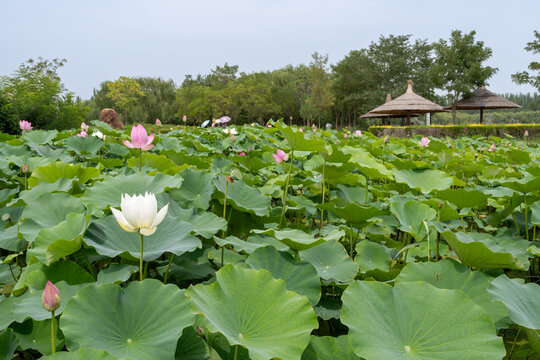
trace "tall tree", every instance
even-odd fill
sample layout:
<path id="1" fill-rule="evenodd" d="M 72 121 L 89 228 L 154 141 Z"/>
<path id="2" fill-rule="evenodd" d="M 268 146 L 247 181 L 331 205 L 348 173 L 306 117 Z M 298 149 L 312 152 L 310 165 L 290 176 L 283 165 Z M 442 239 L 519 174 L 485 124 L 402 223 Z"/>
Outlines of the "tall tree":
<path id="1" fill-rule="evenodd" d="M 334 96 L 332 92 L 332 84 L 327 70 L 328 56 L 321 56 L 317 52 L 312 55 L 312 60 L 310 64 L 310 71 L 311 87 L 309 96 L 306 99 L 302 107 L 301 112 L 305 116 L 311 119 L 316 118 L 318 121 L 318 126 L 321 127 L 321 118 L 327 114 L 334 102 Z"/>
<path id="2" fill-rule="evenodd" d="M 449 40 L 440 39 L 434 46 L 436 56 L 434 62 L 429 71 L 436 86 L 447 91 L 450 99 L 453 104 L 463 95 L 471 93 L 475 88 L 486 85 L 487 80 L 497 72 L 498 68 L 483 65 L 484 62 L 491 57 L 492 51 L 489 47 L 485 47 L 484 42 L 475 40 L 476 31 L 465 34 L 458 30 L 453 30 Z M 452 121 L 455 125 L 456 109 L 454 105 L 452 112 Z"/>
<path id="3" fill-rule="evenodd" d="M 127 115 L 128 107 L 133 104 L 138 102 L 139 98 L 146 94 L 141 90 L 141 85 L 136 81 L 128 77 L 121 76 L 118 80 L 114 81 L 108 83 L 108 88 L 107 97 L 111 99 L 114 103 L 116 108 L 123 113 L 124 117 L 124 122 L 128 123 Z"/>
<path id="4" fill-rule="evenodd" d="M 512 75 L 512 80 L 519 84 L 529 84 L 537 88 L 540 93 L 540 62 L 536 61 L 532 61 L 527 68 L 532 72 L 523 71 Z M 532 41 L 527 43 L 525 50 L 534 54 L 540 54 L 540 32 L 535 30 L 534 33 L 535 39 Z M 536 75 L 533 73 L 536 72 Z"/>

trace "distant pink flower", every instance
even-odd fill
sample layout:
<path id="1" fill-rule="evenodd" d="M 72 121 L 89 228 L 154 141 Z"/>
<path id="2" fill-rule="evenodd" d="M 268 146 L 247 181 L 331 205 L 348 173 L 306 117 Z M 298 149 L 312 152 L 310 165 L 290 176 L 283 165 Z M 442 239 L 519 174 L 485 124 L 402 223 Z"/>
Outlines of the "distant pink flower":
<path id="1" fill-rule="evenodd" d="M 237 155 L 242 156 L 246 156 L 246 153 L 245 152 L 241 152 Z"/>
<path id="2" fill-rule="evenodd" d="M 419 143 L 420 146 L 426 148 L 427 148 L 430 142 L 430 139 L 426 137 L 422 137 L 421 141 Z"/>
<path id="3" fill-rule="evenodd" d="M 528 130 L 525 130 L 524 135 L 526 137 L 530 136 L 529 135 L 529 134 Z"/>
<path id="4" fill-rule="evenodd" d="M 303 132 L 303 128 L 299 128 L 298 130 L 299 132 Z"/>
<path id="5" fill-rule="evenodd" d="M 48 281 L 45 287 L 44 291 L 42 295 L 42 305 L 46 310 L 51 312 L 56 310 L 59 308 L 61 300 L 60 298 L 60 294 L 57 288 L 49 281 Z"/>
<path id="6" fill-rule="evenodd" d="M 20 122 L 19 120 L 19 125 L 21 130 L 24 131 L 32 130 L 33 127 L 32 127 L 31 123 L 25 120 L 21 120 Z"/>
<path id="7" fill-rule="evenodd" d="M 347 138 L 348 136 L 347 132 L 346 134 L 345 132 L 343 135 L 344 138 Z"/>
<path id="8" fill-rule="evenodd" d="M 161 126 L 162 125 L 161 121 L 157 118 L 156 119 L 156 124 L 157 126 Z"/>
<path id="9" fill-rule="evenodd" d="M 89 130 L 89 126 L 87 125 L 83 122 L 82 122 L 81 126 L 81 130 L 83 131 L 87 131 Z"/>
<path id="10" fill-rule="evenodd" d="M 265 125 L 268 127 L 266 128 L 270 128 L 274 127 L 270 124 Z"/>
<path id="11" fill-rule="evenodd" d="M 86 131 L 82 130 L 81 132 L 76 135 L 76 136 L 86 138 L 88 137 L 88 133 Z"/>
<path id="12" fill-rule="evenodd" d="M 496 146 L 494 145 L 496 144 L 492 144 L 490 148 L 488 150 L 489 152 L 493 152 L 497 150 Z"/>
<path id="13" fill-rule="evenodd" d="M 276 154 L 272 154 L 277 164 L 283 161 L 287 161 L 289 157 L 288 156 L 285 152 L 279 149 L 276 152 Z"/>
<path id="14" fill-rule="evenodd" d="M 184 114 L 182 120 L 184 123 L 187 122 L 187 116 L 185 115 Z"/>
<path id="15" fill-rule="evenodd" d="M 361 130 L 357 130 L 354 132 L 354 136 L 356 137 L 360 137 L 362 136 L 362 132 Z"/>
<path id="16" fill-rule="evenodd" d="M 141 151 L 146 151 L 150 149 L 155 145 L 151 144 L 154 138 L 153 132 L 150 136 L 148 136 L 145 128 L 141 124 L 137 124 L 139 125 L 133 127 L 131 133 L 131 142 L 124 140 L 122 140 L 125 146 L 129 148 L 137 148 L 143 150 Z"/>
<path id="17" fill-rule="evenodd" d="M 251 152 L 252 150 L 251 144 L 248 149 L 248 152 Z"/>

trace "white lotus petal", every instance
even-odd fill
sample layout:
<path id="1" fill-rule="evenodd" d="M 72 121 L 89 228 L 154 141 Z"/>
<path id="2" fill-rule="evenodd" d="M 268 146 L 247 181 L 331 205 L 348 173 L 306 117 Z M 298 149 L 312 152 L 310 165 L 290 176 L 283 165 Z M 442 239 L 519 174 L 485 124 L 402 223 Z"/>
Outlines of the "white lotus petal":
<path id="1" fill-rule="evenodd" d="M 155 232 L 157 228 L 155 227 L 149 227 L 145 228 L 142 228 L 140 229 L 140 233 L 145 236 L 147 236 L 151 235 Z"/>
<path id="2" fill-rule="evenodd" d="M 154 227 L 155 227 L 161 223 L 164 219 L 168 211 L 168 205 L 170 204 L 166 204 L 157 214 L 151 226 Z"/>
<path id="3" fill-rule="evenodd" d="M 124 216 L 128 223 L 132 226 L 136 228 L 140 228 L 139 224 L 140 216 L 140 206 L 143 205 L 139 203 L 138 196 L 129 197 L 126 193 L 126 197 L 123 199 L 121 209 Z"/>
<path id="4" fill-rule="evenodd" d="M 125 218 L 121 211 L 118 210 L 114 208 L 110 208 L 117 222 L 120 226 L 120 227 L 126 231 L 131 232 L 135 232 L 138 230 L 137 229 L 130 225 Z"/>

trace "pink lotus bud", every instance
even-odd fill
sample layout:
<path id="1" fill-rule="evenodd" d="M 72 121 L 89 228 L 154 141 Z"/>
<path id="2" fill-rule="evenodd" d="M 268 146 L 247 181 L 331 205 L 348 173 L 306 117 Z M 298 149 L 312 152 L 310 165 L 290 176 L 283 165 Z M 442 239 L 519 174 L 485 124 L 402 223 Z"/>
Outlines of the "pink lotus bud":
<path id="1" fill-rule="evenodd" d="M 349 136 L 348 135 L 347 133 L 344 133 L 343 136 L 345 139 Z"/>
<path id="2" fill-rule="evenodd" d="M 241 152 L 237 155 L 242 156 L 246 156 L 246 153 L 245 152 Z"/>
<path id="3" fill-rule="evenodd" d="M 354 132 L 354 136 L 356 137 L 360 137 L 362 136 L 362 132 L 361 130 L 357 130 Z"/>
<path id="4" fill-rule="evenodd" d="M 299 128 L 298 130 L 299 132 L 303 132 L 303 128 Z"/>
<path id="5" fill-rule="evenodd" d="M 28 172 L 29 168 L 27 164 L 24 164 L 21 168 L 22 173 L 24 173 Z"/>
<path id="6" fill-rule="evenodd" d="M 182 120 L 184 123 L 187 122 L 187 116 L 185 115 L 184 114 Z"/>
<path id="7" fill-rule="evenodd" d="M 529 135 L 529 134 L 528 130 L 525 130 L 524 135 L 526 137 L 530 136 Z"/>
<path id="8" fill-rule="evenodd" d="M 76 136 L 86 138 L 88 137 L 88 135 L 86 131 L 81 131 L 81 132 L 76 135 Z"/>
<path id="9" fill-rule="evenodd" d="M 88 132 L 89 127 L 90 126 L 86 125 L 83 121 L 81 125 L 81 130 L 86 132 L 87 130 Z"/>
<path id="10" fill-rule="evenodd" d="M 61 300 L 59 292 L 57 288 L 49 281 L 48 281 L 44 290 L 42 297 L 42 304 L 44 308 L 48 311 L 52 312 L 59 308 Z"/>
<path id="11" fill-rule="evenodd" d="M 265 125 L 268 127 L 266 128 L 270 128 L 274 127 L 270 124 Z"/>
<path id="12" fill-rule="evenodd" d="M 156 119 L 156 124 L 157 126 L 161 126 L 162 125 L 161 121 L 157 118 Z"/>
<path id="13" fill-rule="evenodd" d="M 32 130 L 33 127 L 32 127 L 31 123 L 25 120 L 21 120 L 20 122 L 19 120 L 19 125 L 21 130 L 24 131 Z"/>
<path id="14" fill-rule="evenodd" d="M 248 148 L 248 152 L 252 152 L 252 148 L 250 145 Z"/>
<path id="15" fill-rule="evenodd" d="M 283 151 L 279 149 L 276 152 L 276 154 L 272 154 L 277 164 L 283 161 L 287 161 L 288 159 L 288 154 L 287 154 Z"/>
<path id="16" fill-rule="evenodd" d="M 124 145 L 130 148 L 137 148 L 143 150 L 141 151 L 146 151 L 150 149 L 155 145 L 151 144 L 154 138 L 153 132 L 150 136 L 148 136 L 145 128 L 141 124 L 137 124 L 139 125 L 133 127 L 131 133 L 131 142 L 123 140 Z"/>
<path id="17" fill-rule="evenodd" d="M 496 144 L 492 144 L 490 148 L 488 150 L 489 152 L 493 152 L 497 150 L 496 146 L 494 145 Z"/>

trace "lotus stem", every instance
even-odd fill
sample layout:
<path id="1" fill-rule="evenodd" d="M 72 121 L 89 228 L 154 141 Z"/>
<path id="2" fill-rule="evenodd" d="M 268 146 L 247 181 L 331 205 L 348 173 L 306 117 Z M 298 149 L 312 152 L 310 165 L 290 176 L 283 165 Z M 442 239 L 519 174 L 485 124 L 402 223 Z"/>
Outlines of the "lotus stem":
<path id="1" fill-rule="evenodd" d="M 140 241 L 140 246 L 141 250 L 140 257 L 140 271 L 139 269 L 140 275 L 140 280 L 141 282 L 144 278 L 143 265 L 143 257 L 144 245 L 144 241 L 143 234 L 142 234 L 139 229 Z"/>
<path id="2" fill-rule="evenodd" d="M 291 155 L 291 161 L 287 177 L 285 189 L 282 199 L 283 206 L 278 230 L 281 230 L 282 226 L 282 222 L 285 215 L 286 209 L 286 204 L 287 200 L 288 190 L 290 179 L 290 175 L 292 171 L 294 156 L 294 150 L 292 150 Z"/>
<path id="3" fill-rule="evenodd" d="M 440 256 L 439 247 L 440 235 L 440 234 L 437 230 L 436 245 L 436 260 L 438 263 Z M 437 221 L 440 222 L 440 218 L 441 208 L 439 205 L 437 216 Z"/>
<path id="4" fill-rule="evenodd" d="M 528 223 L 528 206 L 527 201 L 526 194 L 524 194 L 524 198 L 525 212 L 525 226 L 526 238 L 528 242 L 529 240 Z"/>
<path id="5" fill-rule="evenodd" d="M 515 224 L 516 229 L 518 236 L 522 236 L 520 234 L 520 230 L 517 222 L 515 217 L 513 213 L 512 214 L 512 218 Z"/>
<path id="6" fill-rule="evenodd" d="M 140 156 L 139 157 L 139 172 L 143 171 L 142 170 L 142 149 L 139 149 Z"/>
<path id="7" fill-rule="evenodd" d="M 323 174 L 322 185 L 322 200 L 321 204 L 324 205 L 325 197 L 325 167 L 326 161 L 324 161 L 323 164 L 323 169 L 322 176 Z M 324 214 L 324 210 L 325 209 L 321 208 L 321 216 L 320 225 L 319 229 L 322 230 L 323 224 Z"/>
<path id="8" fill-rule="evenodd" d="M 55 312 L 54 309 L 51 313 L 51 350 L 52 354 L 55 354 L 56 347 L 55 344 L 55 324 L 54 326 L 55 320 Z"/>
<path id="9" fill-rule="evenodd" d="M 424 225 L 426 229 L 427 234 L 427 238 L 428 258 L 428 262 L 430 262 L 431 255 L 430 250 L 430 234 L 429 227 L 427 223 L 427 220 L 424 220 Z"/>
<path id="10" fill-rule="evenodd" d="M 224 201 L 223 214 L 223 218 L 226 222 L 227 221 L 226 216 L 226 208 L 228 192 L 228 183 L 230 183 L 226 180 L 225 184 Z M 225 266 L 224 265 L 224 246 L 221 246 L 221 267 Z M 225 230 L 223 230 L 222 233 L 222 238 L 226 237 L 225 236 Z"/>
<path id="11" fill-rule="evenodd" d="M 164 277 L 164 284 L 168 283 L 167 282 L 169 271 L 175 254 L 171 253 L 169 261 Z"/>
<path id="12" fill-rule="evenodd" d="M 235 347 L 234 360 L 237 360 L 238 356 L 238 344 L 236 344 Z"/>
<path id="13" fill-rule="evenodd" d="M 507 360 L 510 360 L 511 358 L 516 344 L 521 330 L 521 328 L 520 326 L 516 334 L 516 335 L 512 344 L 512 346 L 508 355 Z"/>

